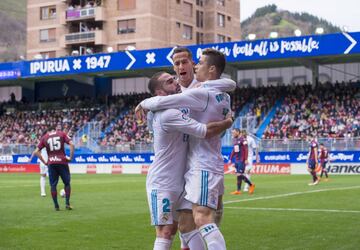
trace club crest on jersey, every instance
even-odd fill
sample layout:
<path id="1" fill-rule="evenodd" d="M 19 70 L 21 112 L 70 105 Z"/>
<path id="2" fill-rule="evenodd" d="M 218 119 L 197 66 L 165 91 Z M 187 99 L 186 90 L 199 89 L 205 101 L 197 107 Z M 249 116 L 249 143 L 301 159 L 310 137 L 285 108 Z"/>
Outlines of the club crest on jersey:
<path id="1" fill-rule="evenodd" d="M 183 112 L 182 117 L 182 119 L 186 121 L 188 121 L 190 119 L 188 114 L 184 114 Z"/>
<path id="2" fill-rule="evenodd" d="M 190 109 L 188 108 L 181 108 L 180 111 L 184 114 L 189 114 L 190 113 Z"/>
<path id="3" fill-rule="evenodd" d="M 170 216 L 169 213 L 163 213 L 161 220 L 162 223 L 166 223 L 169 219 Z"/>

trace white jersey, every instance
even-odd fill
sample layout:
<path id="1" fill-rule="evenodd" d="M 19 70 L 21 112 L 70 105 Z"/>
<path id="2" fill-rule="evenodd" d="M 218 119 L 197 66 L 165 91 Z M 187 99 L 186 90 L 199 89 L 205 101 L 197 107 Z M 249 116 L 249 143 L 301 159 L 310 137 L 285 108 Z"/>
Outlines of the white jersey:
<path id="1" fill-rule="evenodd" d="M 46 165 L 39 159 L 38 159 L 40 170 L 40 174 L 46 174 L 47 176 L 48 172 L 48 168 L 47 165 Z M 45 147 L 40 151 L 43 158 L 45 162 L 47 162 L 48 158 L 47 152 Z"/>
<path id="2" fill-rule="evenodd" d="M 41 151 L 41 155 L 43 158 L 46 163 L 48 159 L 48 157 L 47 152 L 45 146 Z M 40 165 L 40 167 L 45 167 L 43 166 L 47 167 L 46 166 L 42 161 L 38 159 L 38 161 Z"/>
<path id="3" fill-rule="evenodd" d="M 155 157 L 150 167 L 147 177 L 147 186 L 148 190 L 153 189 L 157 189 L 173 191 L 183 190 L 184 186 L 184 178 L 186 162 L 186 158 L 188 147 L 188 135 L 185 135 L 184 133 L 198 137 L 204 138 L 207 130 L 206 125 L 197 122 L 181 112 L 180 110 L 172 109 L 160 111 L 154 113 L 153 121 L 154 141 L 154 147 Z"/>
<path id="4" fill-rule="evenodd" d="M 173 108 L 179 108 L 184 107 L 191 110 L 191 117 L 202 123 L 206 123 L 224 120 L 227 113 L 231 111 L 230 100 L 230 96 L 220 91 L 230 91 L 234 90 L 236 86 L 235 82 L 230 79 L 218 79 L 218 80 L 203 82 L 201 88 L 190 89 L 183 93 L 167 96 L 159 96 L 147 99 L 140 103 L 142 107 L 153 111 L 162 109 Z M 191 169 L 205 170 L 220 174 L 224 173 L 223 168 L 224 164 L 221 152 L 221 140 L 220 136 L 215 136 L 208 139 L 201 139 L 190 137 L 189 152 L 189 165 Z"/>
<path id="5" fill-rule="evenodd" d="M 253 137 L 249 135 L 247 135 L 247 139 L 246 137 L 248 144 L 248 162 L 251 163 L 253 162 L 254 158 L 254 153 L 256 152 L 257 146 L 255 141 Z"/>
<path id="6" fill-rule="evenodd" d="M 195 87 L 195 85 L 199 82 L 195 79 L 197 78 L 194 78 L 188 87 L 185 87 L 180 84 L 181 90 L 183 92 L 187 90 Z"/>

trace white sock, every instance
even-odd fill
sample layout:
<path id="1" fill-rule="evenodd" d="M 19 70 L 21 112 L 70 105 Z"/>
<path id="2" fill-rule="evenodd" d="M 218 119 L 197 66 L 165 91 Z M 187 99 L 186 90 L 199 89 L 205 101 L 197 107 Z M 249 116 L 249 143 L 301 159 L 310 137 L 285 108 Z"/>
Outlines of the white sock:
<path id="1" fill-rule="evenodd" d="M 226 246 L 224 238 L 215 223 L 210 223 L 212 224 L 207 224 L 200 227 L 199 230 L 208 247 L 208 250 L 226 250 Z"/>
<path id="2" fill-rule="evenodd" d="M 206 249 L 205 246 L 203 239 L 199 231 L 199 230 L 196 229 L 188 233 L 180 234 L 180 238 L 188 245 L 188 248 L 193 249 L 200 250 L 204 250 Z"/>
<path id="3" fill-rule="evenodd" d="M 172 247 L 171 246 L 172 241 L 164 238 L 158 238 L 158 237 L 155 239 L 154 246 L 153 250 L 168 250 Z"/>
<path id="4" fill-rule="evenodd" d="M 185 240 L 180 232 L 179 233 L 179 237 L 181 245 L 181 249 L 183 250 L 184 249 L 190 249 Z"/>
<path id="5" fill-rule="evenodd" d="M 46 194 L 45 190 L 46 182 L 46 177 L 42 176 L 40 176 L 40 182 L 41 194 Z"/>

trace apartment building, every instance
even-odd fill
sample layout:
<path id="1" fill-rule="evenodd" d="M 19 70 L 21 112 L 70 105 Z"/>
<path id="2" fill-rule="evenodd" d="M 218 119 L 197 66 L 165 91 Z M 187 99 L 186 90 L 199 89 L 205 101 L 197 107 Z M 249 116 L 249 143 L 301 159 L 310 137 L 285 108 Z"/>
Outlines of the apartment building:
<path id="1" fill-rule="evenodd" d="M 146 49 L 195 44 L 227 42 L 240 40 L 240 0 L 27 0 L 27 59 L 60 57 L 70 55 L 77 55 L 137 49 Z"/>

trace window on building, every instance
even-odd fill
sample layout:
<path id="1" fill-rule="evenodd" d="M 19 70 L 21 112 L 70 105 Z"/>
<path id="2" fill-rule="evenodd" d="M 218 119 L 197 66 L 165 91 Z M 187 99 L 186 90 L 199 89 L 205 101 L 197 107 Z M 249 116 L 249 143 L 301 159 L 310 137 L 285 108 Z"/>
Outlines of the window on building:
<path id="1" fill-rule="evenodd" d="M 56 51 L 49 51 L 45 52 L 40 52 L 40 55 L 41 53 L 43 59 L 54 58 L 56 57 Z"/>
<path id="2" fill-rule="evenodd" d="M 118 44 L 117 46 L 117 50 L 120 51 L 131 50 L 136 49 L 136 43 L 126 43 L 122 44 Z"/>
<path id="3" fill-rule="evenodd" d="M 200 32 L 196 32 L 196 44 L 204 44 L 204 34 Z"/>
<path id="4" fill-rule="evenodd" d="M 181 27 L 181 23 L 180 22 L 176 22 L 176 27 L 179 28 Z"/>
<path id="5" fill-rule="evenodd" d="M 231 16 L 228 16 L 227 19 L 229 21 L 231 21 Z"/>
<path id="6" fill-rule="evenodd" d="M 183 27 L 184 27 L 183 34 L 183 38 L 189 40 L 193 39 L 192 38 L 192 26 L 189 26 L 184 24 Z"/>
<path id="7" fill-rule="evenodd" d="M 119 20 L 118 23 L 118 34 L 130 33 L 134 33 L 136 30 L 136 19 L 129 19 L 125 20 Z"/>
<path id="8" fill-rule="evenodd" d="M 136 7 L 136 0 L 118 0 L 118 10 L 126 10 L 135 9 Z"/>
<path id="9" fill-rule="evenodd" d="M 40 30 L 40 42 L 52 42 L 56 40 L 56 29 L 54 28 L 50 28 L 52 29 L 44 29 Z"/>
<path id="10" fill-rule="evenodd" d="M 228 37 L 227 40 L 229 42 L 233 41 L 232 40 L 231 37 Z"/>
<path id="11" fill-rule="evenodd" d="M 217 42 L 222 43 L 226 41 L 226 37 L 223 35 L 218 34 L 217 37 Z"/>
<path id="12" fill-rule="evenodd" d="M 196 14 L 196 26 L 199 28 L 203 28 L 203 19 L 204 21 L 203 13 L 202 11 L 198 11 L 197 9 Z"/>
<path id="13" fill-rule="evenodd" d="M 185 2 L 184 1 L 183 8 L 183 12 L 184 16 L 191 17 L 192 17 L 192 15 L 193 5 L 191 3 Z"/>
<path id="14" fill-rule="evenodd" d="M 203 0 L 196 0 L 196 5 L 199 6 L 203 6 Z"/>
<path id="15" fill-rule="evenodd" d="M 41 7 L 40 10 L 40 18 L 41 20 L 54 19 L 56 18 L 56 6 L 49 6 L 45 7 Z"/>
<path id="16" fill-rule="evenodd" d="M 217 22 L 219 27 L 225 27 L 225 15 L 218 13 L 217 14 Z"/>
<path id="17" fill-rule="evenodd" d="M 225 0 L 217 0 L 217 5 L 221 6 L 225 6 Z"/>

